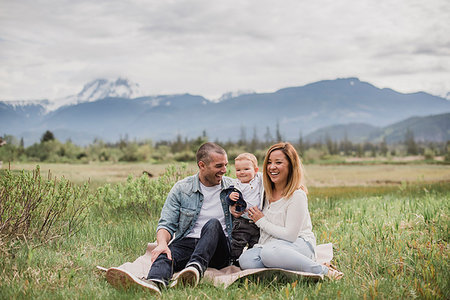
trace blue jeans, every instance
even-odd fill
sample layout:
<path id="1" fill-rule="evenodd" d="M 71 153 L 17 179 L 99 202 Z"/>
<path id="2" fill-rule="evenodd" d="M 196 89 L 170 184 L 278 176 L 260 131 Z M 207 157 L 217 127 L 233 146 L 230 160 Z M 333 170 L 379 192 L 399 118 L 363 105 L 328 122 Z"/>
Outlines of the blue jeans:
<path id="1" fill-rule="evenodd" d="M 158 282 L 163 282 L 166 286 L 174 273 L 180 271 L 191 264 L 201 266 L 200 272 L 202 275 L 209 266 L 218 269 L 228 266 L 230 263 L 230 243 L 224 232 L 220 223 L 217 219 L 210 219 L 202 229 L 200 238 L 183 238 L 174 242 L 169 245 L 172 257 L 171 261 L 164 252 L 154 261 L 148 274 L 147 279 L 154 280 Z"/>
<path id="2" fill-rule="evenodd" d="M 314 261 L 315 253 L 311 244 L 302 238 L 298 238 L 294 243 L 286 241 L 280 240 L 270 242 L 264 245 L 263 248 L 253 248 L 246 251 L 239 258 L 240 267 L 243 269 L 264 268 L 279 268 L 289 270 L 306 272 L 316 274 L 326 275 L 329 268 Z"/>

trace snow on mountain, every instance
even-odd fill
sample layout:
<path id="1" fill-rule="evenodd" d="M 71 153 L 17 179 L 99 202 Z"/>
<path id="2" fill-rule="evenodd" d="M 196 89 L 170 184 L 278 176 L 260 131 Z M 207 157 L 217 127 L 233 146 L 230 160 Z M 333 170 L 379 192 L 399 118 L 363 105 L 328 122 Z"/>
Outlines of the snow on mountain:
<path id="1" fill-rule="evenodd" d="M 57 99 L 49 102 L 46 106 L 46 111 L 53 111 L 63 106 L 72 105 L 87 102 L 91 102 L 109 97 L 117 97 L 130 99 L 138 97 L 142 95 L 138 84 L 133 83 L 126 79 L 118 78 L 117 80 L 113 81 L 105 79 L 97 79 L 86 84 L 83 88 L 81 92 L 75 95 Z"/>
<path id="2" fill-rule="evenodd" d="M 445 96 L 444 94 L 442 97 L 448 100 L 450 100 L 450 92 L 447 92 Z"/>
<path id="3" fill-rule="evenodd" d="M 15 100 L 4 102 L 6 104 L 13 106 L 14 108 L 28 106 L 38 106 L 36 105 L 46 106 L 50 104 L 49 100 L 45 99 L 43 100 Z"/>
<path id="4" fill-rule="evenodd" d="M 248 94 L 255 94 L 255 91 L 249 90 L 240 90 L 236 91 L 224 93 L 220 98 L 211 101 L 215 102 L 219 102 L 230 99 L 240 96 Z"/>

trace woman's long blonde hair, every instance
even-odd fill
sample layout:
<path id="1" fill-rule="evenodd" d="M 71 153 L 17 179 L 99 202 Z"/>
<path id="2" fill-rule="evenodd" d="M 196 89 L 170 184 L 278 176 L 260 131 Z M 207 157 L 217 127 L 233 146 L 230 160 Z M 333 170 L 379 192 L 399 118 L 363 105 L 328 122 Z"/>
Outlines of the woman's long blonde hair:
<path id="1" fill-rule="evenodd" d="M 283 191 L 282 196 L 286 198 L 291 197 L 296 190 L 300 188 L 304 190 L 307 194 L 307 189 L 304 183 L 304 171 L 302 163 L 295 149 L 291 144 L 286 142 L 283 142 L 272 145 L 267 152 L 264 160 L 263 167 L 263 181 L 266 197 L 269 201 L 272 197 L 272 192 L 274 185 L 270 178 L 268 174 L 267 168 L 269 157 L 272 152 L 277 150 L 281 150 L 284 154 L 289 162 L 289 171 L 286 185 Z"/>

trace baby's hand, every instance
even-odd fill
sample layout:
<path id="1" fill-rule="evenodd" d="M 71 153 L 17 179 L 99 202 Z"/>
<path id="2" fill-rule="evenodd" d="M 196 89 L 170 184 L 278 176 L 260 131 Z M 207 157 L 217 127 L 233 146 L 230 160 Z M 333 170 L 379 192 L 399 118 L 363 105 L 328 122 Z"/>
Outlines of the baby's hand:
<path id="1" fill-rule="evenodd" d="M 232 192 L 229 196 L 230 199 L 234 201 L 237 201 L 239 198 L 239 193 L 236 192 Z"/>

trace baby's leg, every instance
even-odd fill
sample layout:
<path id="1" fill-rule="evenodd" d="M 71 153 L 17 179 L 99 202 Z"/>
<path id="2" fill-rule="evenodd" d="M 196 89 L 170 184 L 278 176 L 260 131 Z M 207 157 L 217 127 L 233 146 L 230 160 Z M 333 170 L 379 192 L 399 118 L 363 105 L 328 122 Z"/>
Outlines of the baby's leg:
<path id="1" fill-rule="evenodd" d="M 231 257 L 233 260 L 237 260 L 241 254 L 243 250 L 247 244 L 247 234 L 245 226 L 245 220 L 242 218 L 238 218 L 233 221 L 232 237 L 231 250 Z"/>
<path id="2" fill-rule="evenodd" d="M 254 245 L 258 243 L 260 235 L 260 231 L 259 227 L 255 224 L 254 223 L 250 223 L 249 225 L 248 238 L 247 237 L 248 243 L 248 248 L 252 248 Z"/>

